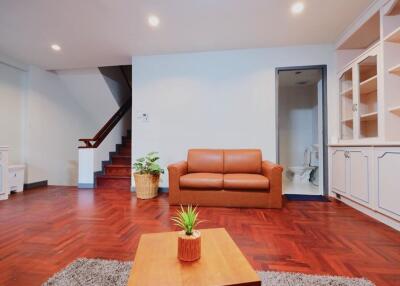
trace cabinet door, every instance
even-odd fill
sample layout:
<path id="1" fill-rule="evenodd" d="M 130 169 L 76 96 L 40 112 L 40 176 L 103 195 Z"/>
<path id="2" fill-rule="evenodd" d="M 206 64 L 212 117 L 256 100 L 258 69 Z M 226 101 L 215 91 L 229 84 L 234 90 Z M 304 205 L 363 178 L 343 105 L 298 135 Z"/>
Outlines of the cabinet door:
<path id="1" fill-rule="evenodd" d="M 334 149 L 331 154 L 332 158 L 331 157 L 332 170 L 331 174 L 332 178 L 332 192 L 346 193 L 347 190 L 346 185 L 346 154 L 345 150 L 339 149 Z"/>
<path id="2" fill-rule="evenodd" d="M 377 207 L 379 211 L 400 221 L 400 192 L 399 181 L 400 159 L 400 148 L 377 148 L 375 154 L 377 198 Z"/>
<path id="3" fill-rule="evenodd" d="M 348 174 L 350 182 L 350 186 L 349 189 L 351 197 L 357 201 L 364 204 L 370 204 L 370 183 L 369 181 L 371 177 L 370 162 L 370 155 L 369 148 L 365 150 L 348 150 Z"/>
<path id="4" fill-rule="evenodd" d="M 357 120 L 355 125 L 358 127 L 358 138 L 373 138 L 378 137 L 378 56 L 377 49 L 373 49 L 365 55 L 357 64 L 357 80 L 355 104 L 357 112 L 356 113 Z"/>
<path id="5" fill-rule="evenodd" d="M 341 75 L 339 79 L 340 99 L 340 124 L 341 136 L 340 136 L 342 140 L 352 140 L 354 137 L 354 118 L 353 109 L 354 111 L 353 103 L 354 99 L 353 98 L 353 70 L 354 69 L 350 68 Z"/>

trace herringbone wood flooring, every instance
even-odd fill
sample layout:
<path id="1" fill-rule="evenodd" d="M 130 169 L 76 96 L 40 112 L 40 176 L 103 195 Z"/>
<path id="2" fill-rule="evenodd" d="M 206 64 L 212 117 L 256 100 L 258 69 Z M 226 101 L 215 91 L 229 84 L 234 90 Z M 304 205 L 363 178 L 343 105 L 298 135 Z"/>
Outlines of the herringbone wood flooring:
<path id="1" fill-rule="evenodd" d="M 0 285 L 39 285 L 78 257 L 100 258 L 126 260 L 133 260 L 139 237 L 143 233 L 169 231 L 174 228 L 169 219 L 175 209 L 168 206 L 167 195 L 163 194 L 157 199 L 146 201 L 138 201 L 129 191 L 119 190 L 80 190 L 70 187 L 48 187 L 10 196 L 9 200 L 0 202 Z M 369 218 L 339 202 L 324 203 L 318 202 L 287 202 L 282 210 L 200 208 L 201 216 L 208 220 L 202 227 L 225 227 L 256 270 L 270 270 L 366 277 L 379 285 L 400 285 L 400 234 L 380 223 Z"/>

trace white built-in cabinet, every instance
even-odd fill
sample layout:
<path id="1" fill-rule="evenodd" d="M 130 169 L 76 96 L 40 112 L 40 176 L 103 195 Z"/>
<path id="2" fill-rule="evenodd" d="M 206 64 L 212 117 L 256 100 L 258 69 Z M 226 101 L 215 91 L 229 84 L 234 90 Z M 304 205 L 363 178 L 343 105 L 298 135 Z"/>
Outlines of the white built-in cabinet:
<path id="1" fill-rule="evenodd" d="M 336 60 L 338 91 L 337 138 L 333 138 L 330 147 L 330 192 L 346 203 L 400 230 L 400 186 L 399 182 L 400 166 L 400 0 L 376 0 L 345 32 L 336 44 Z"/>
<path id="2" fill-rule="evenodd" d="M 400 220 L 400 189 L 398 181 L 400 166 L 400 147 L 367 147 L 363 146 L 353 147 L 347 147 L 339 146 L 330 148 L 331 175 L 331 191 L 377 212 L 396 220 Z"/>
<path id="3" fill-rule="evenodd" d="M 348 197 L 358 202 L 369 206 L 371 202 L 370 193 L 372 182 L 370 182 L 372 165 L 371 164 L 372 161 L 371 148 L 334 148 L 331 153 L 332 171 L 332 191 Z"/>

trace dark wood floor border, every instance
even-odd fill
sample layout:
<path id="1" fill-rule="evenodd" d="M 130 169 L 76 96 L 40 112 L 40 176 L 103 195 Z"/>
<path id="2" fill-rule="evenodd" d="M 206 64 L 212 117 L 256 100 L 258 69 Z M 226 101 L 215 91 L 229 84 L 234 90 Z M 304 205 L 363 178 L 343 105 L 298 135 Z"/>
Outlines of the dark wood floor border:
<path id="1" fill-rule="evenodd" d="M 23 189 L 25 190 L 36 189 L 34 188 L 44 187 L 48 186 L 48 182 L 47 180 L 43 180 L 43 181 L 34 182 L 25 184 L 24 185 Z"/>

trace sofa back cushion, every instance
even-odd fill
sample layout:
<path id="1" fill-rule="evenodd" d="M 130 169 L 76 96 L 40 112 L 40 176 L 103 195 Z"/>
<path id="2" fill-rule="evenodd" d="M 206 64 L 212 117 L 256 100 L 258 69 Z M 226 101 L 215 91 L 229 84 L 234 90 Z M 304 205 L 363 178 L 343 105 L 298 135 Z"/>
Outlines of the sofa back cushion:
<path id="1" fill-rule="evenodd" d="M 228 174 L 231 173 L 241 173 L 260 174 L 262 166 L 262 155 L 261 150 L 257 149 L 239 149 L 237 150 L 224 150 L 224 173 Z"/>
<path id="2" fill-rule="evenodd" d="M 188 156 L 187 160 L 188 164 L 188 173 L 223 173 L 223 157 L 224 155 L 223 150 L 203 149 L 190 149 L 188 152 Z"/>

